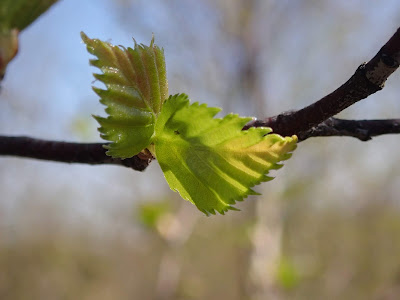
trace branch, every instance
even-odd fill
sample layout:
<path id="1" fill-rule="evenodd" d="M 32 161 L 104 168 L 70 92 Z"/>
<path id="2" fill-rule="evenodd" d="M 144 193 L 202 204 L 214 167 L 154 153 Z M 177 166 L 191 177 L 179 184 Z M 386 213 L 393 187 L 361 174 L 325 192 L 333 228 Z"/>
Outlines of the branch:
<path id="1" fill-rule="evenodd" d="M 309 137 L 325 136 L 351 136 L 366 142 L 375 136 L 394 133 L 400 133 L 400 119 L 376 120 L 344 120 L 332 118 L 336 114 L 355 103 L 382 89 L 387 78 L 399 67 L 400 55 L 400 27 L 391 38 L 369 62 L 361 65 L 350 79 L 335 91 L 316 102 L 300 110 L 287 112 L 262 120 L 255 120 L 246 125 L 243 129 L 245 130 L 251 127 L 271 127 L 274 132 L 286 136 L 296 134 L 301 142 Z M 61 142 L 40 140 L 27 137 L 16 137 L 0 136 L 0 155 L 9 155 L 71 163 L 102 164 L 109 164 L 120 165 L 140 171 L 144 170 L 153 158 L 147 155 L 139 155 L 124 160 L 112 158 L 106 155 L 101 143 L 86 144 Z"/>
<path id="2" fill-rule="evenodd" d="M 105 164 L 121 165 L 139 171 L 144 171 L 153 158 L 142 154 L 125 160 L 115 159 L 105 154 L 105 150 L 102 143 L 74 143 L 53 141 L 49 141 L 27 137 L 12 137 L 0 135 L 0 155 L 6 155 L 24 157 L 46 160 L 70 163 L 82 163 L 94 165 Z M 299 142 L 303 141 L 311 137 L 334 136 L 344 136 L 355 137 L 362 141 L 367 141 L 379 135 L 400 133 L 400 119 L 374 120 L 346 120 L 334 118 L 329 119 L 305 132 L 298 134 Z M 264 121 L 260 125 L 259 121 L 254 121 L 254 126 L 268 126 Z"/>
<path id="3" fill-rule="evenodd" d="M 347 136 L 357 138 L 362 141 L 367 141 L 372 139 L 372 137 L 387 134 L 396 134 L 400 133 L 400 119 L 365 120 L 346 120 L 334 118 L 330 118 L 307 131 L 302 133 L 298 136 L 300 142 L 312 137 L 331 136 Z"/>
<path id="4" fill-rule="evenodd" d="M 370 61 L 361 65 L 350 79 L 336 90 L 318 101 L 300 110 L 296 111 L 286 112 L 264 120 L 256 120 L 249 123 L 245 128 L 266 126 L 272 128 L 274 132 L 285 136 L 289 136 L 295 134 L 300 136 L 305 132 L 309 130 L 357 102 L 382 89 L 387 78 L 399 67 L 400 55 L 400 27 L 390 39 Z"/>
<path id="5" fill-rule="evenodd" d="M 105 150 L 102 143 L 75 143 L 52 141 L 31 138 L 29 137 L 20 137 L 0 136 L 0 155 L 8 155 L 46 160 L 70 163 L 82 163 L 94 165 L 101 164 L 110 164 L 124 166 L 139 171 L 144 171 L 149 164 L 152 158 L 137 155 L 131 158 L 122 160 L 110 157 L 105 154 Z"/>

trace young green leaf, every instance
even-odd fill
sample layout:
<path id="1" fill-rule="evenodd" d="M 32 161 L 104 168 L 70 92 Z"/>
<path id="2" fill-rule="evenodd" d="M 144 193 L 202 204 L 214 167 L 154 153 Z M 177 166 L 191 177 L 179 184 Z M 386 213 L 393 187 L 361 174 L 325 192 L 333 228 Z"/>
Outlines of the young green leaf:
<path id="1" fill-rule="evenodd" d="M 134 156 L 150 145 L 154 132 L 155 121 L 168 94 L 168 88 L 164 54 L 162 49 L 155 45 L 152 39 L 150 46 L 135 44 L 134 49 L 117 46 L 95 39 L 88 38 L 85 34 L 81 33 L 82 38 L 87 47 L 89 53 L 95 55 L 97 59 L 90 60 L 90 64 L 102 70 L 102 74 L 94 74 L 95 78 L 104 83 L 107 89 L 92 88 L 101 97 L 100 102 L 108 107 L 104 110 L 108 113 L 108 118 L 94 116 L 101 126 L 99 130 L 103 139 L 114 142 L 104 147 L 108 149 L 107 154 L 114 157 L 127 158 Z"/>
<path id="2" fill-rule="evenodd" d="M 190 105 L 188 97 L 183 94 L 170 96 L 163 106 L 159 117 L 156 122 L 154 143 L 156 157 L 164 173 L 166 179 L 171 189 L 179 192 L 182 197 L 196 205 L 198 209 L 207 214 L 217 211 L 222 214 L 230 209 L 234 209 L 233 204 L 252 194 L 257 194 L 250 188 L 256 185 L 272 179 L 266 175 L 270 169 L 279 169 L 282 165 L 277 162 L 287 159 L 291 156 L 290 152 L 296 148 L 297 136 L 283 138 L 276 134 L 269 134 L 272 130 L 268 128 L 252 128 L 242 131 L 245 124 L 249 122 L 252 118 L 242 118 L 237 115 L 230 114 L 221 119 L 213 117 L 221 110 L 197 102 Z"/>

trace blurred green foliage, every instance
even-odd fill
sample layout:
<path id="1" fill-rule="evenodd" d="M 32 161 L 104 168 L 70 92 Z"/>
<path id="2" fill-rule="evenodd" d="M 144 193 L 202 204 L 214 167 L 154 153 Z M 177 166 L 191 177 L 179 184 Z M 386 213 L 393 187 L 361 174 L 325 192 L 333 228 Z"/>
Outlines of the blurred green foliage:
<path id="1" fill-rule="evenodd" d="M 276 274 L 276 278 L 279 286 L 286 290 L 290 290 L 296 287 L 299 283 L 299 275 L 297 270 L 295 266 L 291 260 L 287 257 L 281 257 L 278 268 Z"/>
<path id="2" fill-rule="evenodd" d="M 170 200 L 168 201 L 146 202 L 141 203 L 137 208 L 136 212 L 137 218 L 140 223 L 146 227 L 150 229 L 155 229 L 159 223 L 162 217 L 171 212 L 172 208 L 171 208 Z"/>
<path id="3" fill-rule="evenodd" d="M 24 29 L 56 2 L 58 0 L 1 0 L 0 3 L 0 80 L 4 77 L 5 71 L 8 64 L 15 56 L 18 51 L 18 35 L 20 31 Z"/>
<path id="4" fill-rule="evenodd" d="M 7 31 L 13 29 L 17 29 L 20 31 L 24 29 L 48 9 L 52 5 L 58 0 L 0 0 L 0 31 Z"/>
<path id="5" fill-rule="evenodd" d="M 42 217 L 48 231 L 31 232 L 32 225 L 25 228 L 0 228 L 0 299 L 154 299 L 160 260 L 169 247 L 158 235 L 140 234 L 129 239 L 124 232 L 112 235 L 100 234 L 98 239 L 78 231 L 58 231 L 56 224 L 49 226 L 49 221 Z M 281 299 L 396 299 L 400 292 L 400 211 L 394 206 L 386 204 L 379 206 L 370 205 L 353 214 L 345 213 L 338 209 L 314 210 L 307 208 L 298 212 L 285 222 L 286 229 L 283 239 L 283 253 L 276 274 L 276 288 Z M 237 215 L 218 218 L 201 218 L 185 245 L 174 250 L 180 259 L 181 267 L 176 294 L 173 299 L 252 299 L 253 289 L 245 283 L 248 278 L 248 255 L 251 251 L 251 240 L 242 238 L 249 228 L 248 222 Z M 143 206 L 140 210 L 144 213 L 138 217 L 145 223 L 152 227 L 158 218 L 167 210 L 167 206 L 161 202 Z"/>

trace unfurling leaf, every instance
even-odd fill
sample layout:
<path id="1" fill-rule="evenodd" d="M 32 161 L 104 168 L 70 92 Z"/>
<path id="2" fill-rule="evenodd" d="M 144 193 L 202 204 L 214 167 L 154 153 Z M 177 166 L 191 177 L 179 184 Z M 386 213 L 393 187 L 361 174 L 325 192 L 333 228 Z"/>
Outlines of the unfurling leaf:
<path id="1" fill-rule="evenodd" d="M 150 46 L 135 44 L 134 49 L 117 46 L 95 39 L 88 38 L 85 34 L 81 33 L 82 38 L 86 45 L 89 53 L 95 55 L 97 59 L 90 60 L 90 64 L 100 69 L 103 74 L 94 74 L 95 78 L 104 83 L 107 89 L 92 88 L 101 97 L 100 102 L 108 107 L 104 110 L 108 113 L 108 118 L 94 116 L 101 126 L 99 130 L 103 139 L 114 142 L 104 147 L 108 149 L 107 154 L 114 157 L 127 158 L 134 156 L 150 145 L 153 137 L 155 121 L 168 94 L 168 88 L 164 54 L 162 49 L 155 45 L 152 39 Z"/>
<path id="2" fill-rule="evenodd" d="M 188 97 L 183 94 L 168 97 L 155 124 L 155 137 L 153 141 L 155 145 L 155 154 L 171 189 L 179 192 L 182 197 L 196 205 L 201 212 L 215 214 L 215 210 L 222 214 L 230 209 L 234 209 L 233 204 L 252 194 L 257 194 L 250 188 L 262 182 L 273 179 L 267 176 L 268 171 L 283 166 L 277 162 L 287 159 L 291 156 L 290 152 L 296 148 L 297 136 L 283 138 L 276 134 L 270 134 L 271 128 L 253 128 L 243 131 L 244 125 L 249 122 L 252 118 L 242 118 L 234 114 L 230 114 L 221 119 L 213 117 L 221 110 L 202 104 L 194 103 L 190 105 Z"/>

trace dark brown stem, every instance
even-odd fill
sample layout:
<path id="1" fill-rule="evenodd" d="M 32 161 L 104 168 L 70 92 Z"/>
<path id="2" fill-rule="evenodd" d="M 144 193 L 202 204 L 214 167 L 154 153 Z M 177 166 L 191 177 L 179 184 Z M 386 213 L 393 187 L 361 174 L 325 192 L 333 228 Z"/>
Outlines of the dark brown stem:
<path id="1" fill-rule="evenodd" d="M 110 164 L 128 167 L 138 171 L 144 171 L 152 159 L 149 155 L 144 154 L 135 156 L 126 160 L 116 159 L 106 155 L 101 143 L 75 143 L 43 140 L 26 137 L 20 137 L 0 136 L 0 155 L 6 155 L 39 159 L 69 163 L 82 163 L 94 165 L 105 164 Z M 396 134 L 400 133 L 400 119 L 374 120 L 346 120 L 334 118 L 330 118 L 307 131 L 303 132 L 298 135 L 299 141 L 303 141 L 311 137 L 334 136 L 345 136 L 354 137 L 362 141 L 367 141 L 376 136 L 387 134 Z M 269 126 L 264 121 L 262 126 Z M 254 126 L 260 125 L 256 120 Z"/>
<path id="2" fill-rule="evenodd" d="M 122 160 L 110 157 L 105 154 L 105 150 L 102 143 L 74 143 L 68 142 L 50 141 L 21 136 L 21 137 L 0 136 L 0 155 L 8 155 L 54 161 L 69 163 L 82 163 L 94 165 L 103 164 L 110 164 L 128 167 L 138 171 L 144 171 L 151 161 L 149 158 L 135 156 L 131 158 Z"/>
<path id="3" fill-rule="evenodd" d="M 399 67 L 400 55 L 400 27 L 391 38 L 369 62 L 361 65 L 350 79 L 336 90 L 318 101 L 300 110 L 283 113 L 271 118 L 251 122 L 245 128 L 265 126 L 271 127 L 275 133 L 278 133 L 284 136 L 289 136 L 294 134 L 300 135 L 340 112 L 355 103 L 382 89 L 387 78 Z"/>
<path id="4" fill-rule="evenodd" d="M 346 120 L 334 118 L 330 118 L 307 131 L 302 133 L 298 136 L 300 142 L 312 137 L 331 136 L 347 136 L 356 138 L 362 141 L 367 141 L 372 139 L 372 137 L 387 134 L 396 134 L 400 133 L 400 119 L 367 120 Z"/>

